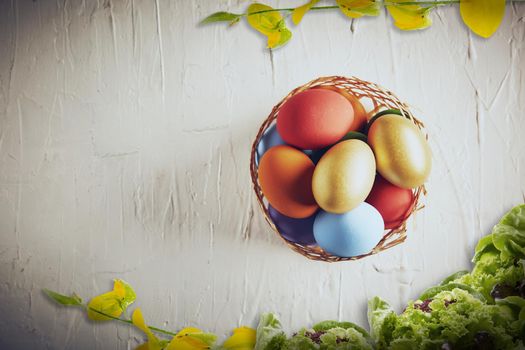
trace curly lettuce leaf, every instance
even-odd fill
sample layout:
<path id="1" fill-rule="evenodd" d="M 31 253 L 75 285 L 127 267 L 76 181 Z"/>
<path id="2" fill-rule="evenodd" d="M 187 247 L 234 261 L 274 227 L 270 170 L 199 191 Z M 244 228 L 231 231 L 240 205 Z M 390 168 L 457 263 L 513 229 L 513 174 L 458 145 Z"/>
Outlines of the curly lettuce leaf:
<path id="1" fill-rule="evenodd" d="M 403 343 L 406 348 L 412 348 L 406 344 L 420 344 L 421 348 L 431 349 L 447 343 L 454 348 L 473 348 L 476 344 L 478 334 L 486 334 L 494 344 L 498 344 L 499 349 L 513 348 L 515 345 L 513 339 L 519 334 L 511 331 L 512 325 L 515 320 L 510 313 L 504 313 L 498 305 L 489 305 L 471 295 L 468 291 L 456 288 L 449 291 L 443 291 L 436 295 L 429 304 L 429 311 L 424 311 L 416 306 L 420 301 L 410 303 L 405 311 L 398 317 L 396 326 L 392 333 L 393 339 L 402 341 L 393 341 L 393 345 Z"/>
<path id="2" fill-rule="evenodd" d="M 442 281 L 440 285 L 442 285 L 442 286 L 454 281 L 465 275 L 469 274 L 469 271 L 463 270 L 461 270 L 449 276 Z"/>
<path id="3" fill-rule="evenodd" d="M 285 341 L 282 347 L 282 350 L 316 350 L 320 347 L 310 339 L 312 338 L 306 336 L 307 329 L 302 329 L 296 334 L 290 338 Z"/>
<path id="4" fill-rule="evenodd" d="M 495 286 L 499 285 L 514 286 L 524 279 L 525 272 L 523 266 L 518 260 L 525 258 L 525 205 L 519 205 L 508 212 L 494 228 L 492 234 L 486 236 L 480 239 L 476 247 L 473 261 L 475 265 L 472 272 L 468 274 L 462 275 L 452 281 L 456 283 L 460 283 L 465 284 L 479 291 L 489 302 L 493 303 L 493 298 L 491 294 Z"/>
<path id="5" fill-rule="evenodd" d="M 369 342 L 363 335 L 363 334 L 354 328 L 346 328 L 337 327 L 326 330 L 326 333 L 320 336 L 321 343 L 319 348 L 325 350 L 332 349 L 342 349 L 369 350 L 373 349 Z"/>
<path id="6" fill-rule="evenodd" d="M 487 301 L 483 294 L 478 291 L 472 287 L 466 284 L 459 283 L 453 282 L 449 282 L 449 283 L 442 285 L 431 287 L 424 291 L 419 298 L 421 300 L 425 300 L 433 298 L 434 296 L 443 291 L 450 291 L 457 288 L 462 289 L 470 293 L 471 295 L 484 302 Z"/>
<path id="7" fill-rule="evenodd" d="M 361 335 L 367 339 L 371 338 L 370 337 L 369 333 L 363 328 L 359 326 L 354 323 L 345 321 L 343 322 L 335 321 L 331 320 L 327 320 L 316 324 L 312 327 L 316 332 L 327 331 L 334 328 L 351 329 L 358 331 Z"/>
<path id="8" fill-rule="evenodd" d="M 500 222 L 494 227 L 492 240 L 494 245 L 501 253 L 502 259 L 506 260 L 519 259 L 525 259 L 525 204 L 514 208 L 504 216 Z"/>
<path id="9" fill-rule="evenodd" d="M 368 303 L 368 321 L 369 323 L 371 336 L 378 346 L 380 348 L 389 344 L 392 339 L 392 333 L 396 327 L 397 319 L 397 315 L 387 302 L 378 297 L 373 297 Z"/>
<path id="10" fill-rule="evenodd" d="M 256 332 L 256 337 L 255 350 L 267 350 L 280 349 L 281 345 L 285 342 L 286 337 L 282 329 L 281 323 L 276 315 L 272 313 L 266 313 L 261 316 Z"/>

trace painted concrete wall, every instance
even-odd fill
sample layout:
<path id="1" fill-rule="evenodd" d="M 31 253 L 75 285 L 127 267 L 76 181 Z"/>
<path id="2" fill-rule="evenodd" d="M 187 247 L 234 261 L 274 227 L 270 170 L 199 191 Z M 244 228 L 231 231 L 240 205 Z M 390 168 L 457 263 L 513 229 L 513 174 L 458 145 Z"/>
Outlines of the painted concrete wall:
<path id="1" fill-rule="evenodd" d="M 426 31 L 406 33 L 393 28 L 387 16 L 350 22 L 335 12 L 308 14 L 288 46 L 272 53 L 264 49 L 264 40 L 242 23 L 234 29 L 219 25 L 200 27 L 195 24 L 213 11 L 244 9 L 246 1 L 75 1 L 0 1 L 0 320 L 0 349 L 131 349 L 142 336 L 125 325 L 87 323 L 81 311 L 56 308 L 41 295 L 42 287 L 89 297 L 110 289 L 112 278 L 123 278 L 135 287 L 140 305 L 149 323 L 173 329 L 193 324 L 223 336 L 236 325 L 254 325 L 262 311 L 278 311 L 288 332 L 324 319 L 353 320 L 365 326 L 366 300 L 378 294 L 401 310 L 407 300 L 455 270 L 468 268 L 475 241 L 490 230 L 502 213 L 525 198 L 525 5 L 508 5 L 504 24 L 493 38 L 484 41 L 467 32 L 455 7 L 440 9 L 433 15 L 434 25 Z M 322 75 L 352 75 L 381 84 L 412 105 L 416 115 L 425 122 L 433 151 L 434 167 L 429 183 L 425 209 L 410 222 L 408 242 L 381 254 L 355 263 L 328 264 L 309 261 L 286 248 L 265 223 L 251 191 L 248 166 L 251 141 L 271 107 L 296 86 Z"/>

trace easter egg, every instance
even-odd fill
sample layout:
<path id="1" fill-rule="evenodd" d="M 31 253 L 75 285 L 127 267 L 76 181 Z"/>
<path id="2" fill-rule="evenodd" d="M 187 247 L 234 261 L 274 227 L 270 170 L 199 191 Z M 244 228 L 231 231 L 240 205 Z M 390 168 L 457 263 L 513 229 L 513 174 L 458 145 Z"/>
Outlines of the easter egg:
<path id="1" fill-rule="evenodd" d="M 351 131 L 344 135 L 343 137 L 339 142 L 351 139 L 357 139 L 362 141 L 366 143 L 367 141 L 367 136 L 364 134 L 359 132 L 353 131 Z M 314 151 L 310 151 L 310 154 L 307 153 L 316 165 L 321 158 L 331 147 L 325 147 L 325 148 L 318 150 Z"/>
<path id="2" fill-rule="evenodd" d="M 312 177 L 314 170 L 314 164 L 306 154 L 290 146 L 284 145 L 280 145 L 271 148 L 262 156 L 258 170 L 258 179 L 263 193 L 272 207 L 276 209 L 281 213 L 292 218 L 305 218 L 311 216 L 318 208 L 312 193 Z"/>
<path id="3" fill-rule="evenodd" d="M 312 216 L 302 219 L 291 218 L 280 213 L 270 205 L 268 211 L 269 215 L 282 237 L 289 241 L 303 245 L 315 245 L 316 243 L 313 233 L 313 224 L 316 216 L 315 212 Z"/>
<path id="4" fill-rule="evenodd" d="M 262 137 L 257 146 L 256 153 L 256 164 L 258 164 L 260 159 L 265 152 L 270 148 L 279 145 L 285 144 L 284 140 L 282 139 L 277 130 L 276 124 L 274 124 L 264 133 Z"/>
<path id="5" fill-rule="evenodd" d="M 336 92 L 324 89 L 310 89 L 299 93 L 288 99 L 282 106 L 278 114 L 277 121 L 277 128 L 280 135 L 286 143 L 301 149 L 316 150 L 333 144 L 343 137 L 353 123 L 354 115 L 352 104 L 340 94 Z"/>
<path id="6" fill-rule="evenodd" d="M 385 228 L 388 229 L 397 228 L 410 214 L 414 204 L 414 195 L 411 189 L 404 189 L 396 186 L 388 182 L 382 176 L 377 175 L 374 184 L 370 193 L 366 200 L 366 202 L 370 204 L 379 211 L 385 223 Z"/>
<path id="7" fill-rule="evenodd" d="M 338 88 L 334 86 L 320 86 L 316 88 L 318 88 L 331 90 L 341 94 L 343 96 L 351 103 L 354 111 L 354 119 L 348 131 L 358 131 L 363 129 L 367 122 L 367 113 L 364 107 L 358 98 L 349 92 L 343 89 Z"/>
<path id="8" fill-rule="evenodd" d="M 391 114 L 382 116 L 374 121 L 369 127 L 368 140 L 375 154 L 378 172 L 387 180 L 391 183 L 397 186 L 405 189 L 418 187 L 425 182 L 430 173 L 431 167 L 431 153 L 427 142 L 421 131 L 408 119 L 402 116 Z"/>
<path id="9" fill-rule="evenodd" d="M 376 169 L 374 154 L 368 145 L 363 141 L 356 139 L 352 139 L 338 143 L 327 151 L 316 165 L 312 180 L 312 190 L 316 201 L 322 209 L 328 212 L 340 214 L 352 210 L 365 200 L 369 193 L 373 185 Z"/>
<path id="10" fill-rule="evenodd" d="M 382 238 L 384 233 L 384 225 L 383 220 L 380 214 L 374 207 L 367 203 L 362 203 L 352 210 L 343 214 L 335 214 L 322 211 L 318 213 L 314 222 L 314 236 L 317 243 L 322 249 L 331 254 L 342 257 L 349 257 L 356 256 L 368 253 L 377 245 Z"/>

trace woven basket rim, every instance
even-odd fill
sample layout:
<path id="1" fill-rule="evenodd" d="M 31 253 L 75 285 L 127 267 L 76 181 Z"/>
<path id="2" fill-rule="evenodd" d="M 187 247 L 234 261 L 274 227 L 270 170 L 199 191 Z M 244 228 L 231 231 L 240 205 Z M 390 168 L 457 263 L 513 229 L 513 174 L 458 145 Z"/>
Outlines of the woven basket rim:
<path id="1" fill-rule="evenodd" d="M 253 188 L 255 192 L 258 204 L 263 212 L 264 217 L 274 232 L 294 251 L 312 260 L 328 262 L 334 262 L 358 260 L 393 247 L 405 241 L 407 237 L 407 230 L 406 225 L 409 218 L 416 212 L 425 207 L 420 204 L 420 198 L 427 193 L 424 185 L 413 189 L 413 203 L 405 218 L 397 227 L 385 230 L 383 237 L 380 241 L 370 252 L 358 256 L 346 257 L 340 257 L 327 253 L 317 246 L 306 246 L 285 239 L 279 231 L 270 216 L 267 205 L 258 180 L 258 168 L 256 160 L 257 147 L 264 134 L 275 122 L 281 106 L 292 96 L 305 90 L 322 86 L 328 86 L 343 90 L 359 99 L 365 97 L 371 100 L 374 107 L 367 115 L 367 120 L 382 110 L 393 108 L 400 110 L 403 116 L 412 121 L 424 133 L 424 124 L 414 117 L 406 103 L 402 102 L 391 92 L 374 83 L 363 80 L 353 76 L 349 78 L 342 76 L 325 76 L 313 80 L 292 90 L 277 104 L 273 108 L 268 116 L 261 125 L 252 145 L 250 157 L 250 172 Z M 424 135 L 428 141 L 428 134 Z"/>

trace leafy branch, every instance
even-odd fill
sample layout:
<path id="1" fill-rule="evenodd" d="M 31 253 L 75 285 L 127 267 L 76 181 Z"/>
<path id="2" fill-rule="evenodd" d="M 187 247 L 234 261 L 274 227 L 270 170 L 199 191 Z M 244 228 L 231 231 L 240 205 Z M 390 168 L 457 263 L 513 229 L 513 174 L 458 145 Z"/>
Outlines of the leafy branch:
<path id="1" fill-rule="evenodd" d="M 89 318 L 94 321 L 116 321 L 134 326 L 144 332 L 147 337 L 148 341 L 137 348 L 137 350 L 176 350 L 199 349 L 217 349 L 226 350 L 241 349 L 245 346 L 255 346 L 255 330 L 247 327 L 234 328 L 232 336 L 225 341 L 220 347 L 215 346 L 216 335 L 209 333 L 205 333 L 199 329 L 190 327 L 185 328 L 176 333 L 156 327 L 150 326 L 145 323 L 141 310 L 138 308 L 133 311 L 131 319 L 122 318 L 121 316 L 136 299 L 135 291 L 126 282 L 116 279 L 114 283 L 113 290 L 92 298 L 89 303 L 84 304 L 81 298 L 74 293 L 70 297 L 47 289 L 42 290 L 50 299 L 63 306 L 79 307 L 86 311 Z M 171 339 L 159 339 L 153 332 L 171 337 Z"/>
<path id="2" fill-rule="evenodd" d="M 377 0 L 330 0 L 334 5 L 317 6 L 318 0 L 311 0 L 301 6 L 286 8 L 273 8 L 267 5 L 259 3 L 252 3 L 244 13 L 235 13 L 222 11 L 214 13 L 202 20 L 200 24 L 208 24 L 218 22 L 227 22 L 230 26 L 239 22 L 242 18 L 246 18 L 249 25 L 257 31 L 267 37 L 267 48 L 275 48 L 285 45 L 292 37 L 292 33 L 286 25 L 285 16 L 290 16 L 294 25 L 298 25 L 308 11 L 339 10 L 346 16 L 353 19 L 365 16 L 379 16 L 382 7 L 386 8 L 392 19 L 395 26 L 402 30 L 412 30 L 425 29 L 433 23 L 430 17 L 431 11 L 440 6 L 459 5 L 460 13 L 465 24 L 476 34 L 487 39 L 494 34 L 503 20 L 506 2 L 524 2 L 524 0 L 442 0 L 431 1 L 425 0 L 420 1 L 390 0 L 383 1 Z"/>

